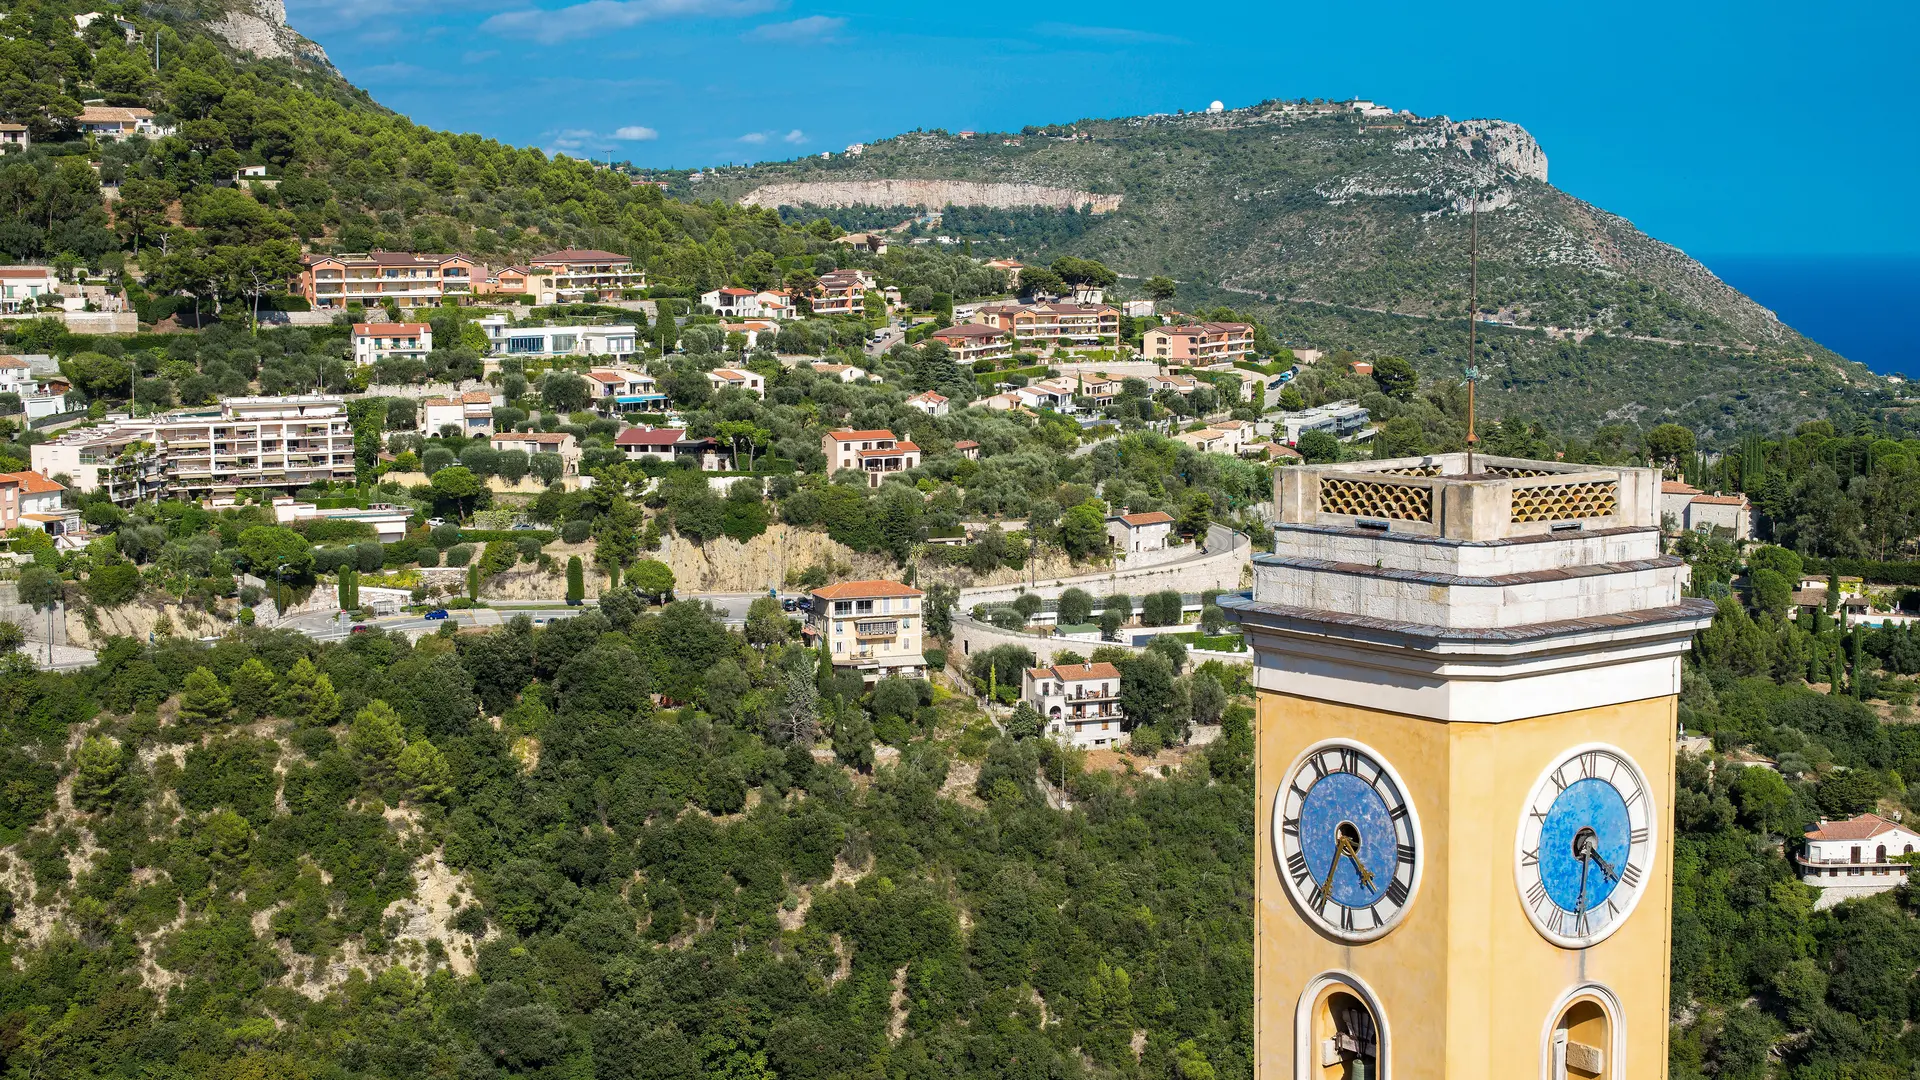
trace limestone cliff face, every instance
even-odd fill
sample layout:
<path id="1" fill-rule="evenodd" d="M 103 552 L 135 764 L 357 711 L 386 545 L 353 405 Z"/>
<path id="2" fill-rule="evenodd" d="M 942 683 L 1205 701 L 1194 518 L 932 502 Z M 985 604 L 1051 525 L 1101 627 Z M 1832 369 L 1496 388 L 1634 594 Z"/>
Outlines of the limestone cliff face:
<path id="1" fill-rule="evenodd" d="M 1545 153 L 1533 136 L 1519 125 L 1500 120 L 1478 119 L 1450 122 L 1442 119 L 1418 130 L 1397 142 L 1394 148 L 1402 153 L 1450 149 L 1491 165 L 1499 172 L 1544 183 L 1548 182 L 1548 162 Z"/>
<path id="2" fill-rule="evenodd" d="M 1119 194 L 1099 194 L 1074 189 L 1018 183 L 996 183 L 944 180 L 880 179 L 876 180 L 820 181 L 766 184 L 740 198 L 741 205 L 776 207 L 806 205 L 829 207 L 872 206 L 917 206 L 935 210 L 948 205 L 998 208 L 1039 208 L 1074 210 L 1086 205 L 1094 214 L 1111 212 L 1119 207 L 1124 197 Z"/>
<path id="3" fill-rule="evenodd" d="M 320 46 L 287 26 L 284 0 L 241 0 L 241 7 L 227 11 L 219 18 L 209 23 L 210 28 L 222 37 L 236 50 L 267 59 L 299 59 L 330 66 L 330 60 Z"/>

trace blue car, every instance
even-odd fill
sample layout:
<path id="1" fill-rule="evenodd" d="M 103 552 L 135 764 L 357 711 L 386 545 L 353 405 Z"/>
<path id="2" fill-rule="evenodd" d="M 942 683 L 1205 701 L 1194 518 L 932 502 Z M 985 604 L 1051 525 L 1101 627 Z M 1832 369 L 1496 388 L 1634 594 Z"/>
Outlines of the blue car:
<path id="1" fill-rule="evenodd" d="M 425 614 L 424 618 L 428 620 L 443 620 L 449 617 L 448 611 L 443 608 L 438 608 L 430 611 Z"/>

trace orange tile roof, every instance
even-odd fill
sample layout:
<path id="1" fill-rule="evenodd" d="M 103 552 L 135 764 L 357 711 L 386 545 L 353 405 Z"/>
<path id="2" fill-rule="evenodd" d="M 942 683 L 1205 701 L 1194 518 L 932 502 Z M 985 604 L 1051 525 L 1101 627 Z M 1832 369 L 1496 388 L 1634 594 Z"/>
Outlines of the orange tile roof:
<path id="1" fill-rule="evenodd" d="M 1701 494 L 1696 496 L 1689 501 L 1693 504 L 1743 506 L 1748 503 L 1744 496 L 1712 495 Z"/>
<path id="2" fill-rule="evenodd" d="M 1175 520 L 1172 516 L 1164 512 L 1155 511 L 1143 513 L 1125 515 L 1121 515 L 1121 521 L 1132 527 L 1139 527 L 1156 524 L 1171 523 Z"/>
<path id="3" fill-rule="evenodd" d="M 924 595 L 922 591 L 895 581 L 883 580 L 863 580 L 839 583 L 814 589 L 813 596 L 831 600 L 838 599 L 894 597 L 916 597 Z"/>
<path id="4" fill-rule="evenodd" d="M 1118 668 L 1110 663 L 1084 663 L 1082 664 L 1056 665 L 1029 669 L 1029 673 L 1037 677 L 1052 677 L 1064 681 L 1074 681 L 1094 679 L 1120 679 L 1121 674 Z"/>
<path id="5" fill-rule="evenodd" d="M 875 440 L 893 440 L 897 437 L 888 429 L 868 429 L 864 430 L 839 430 L 828 433 L 828 437 L 837 442 L 866 441 Z"/>
<path id="6" fill-rule="evenodd" d="M 1806 839 L 1828 841 L 1866 840 L 1901 826 L 1873 813 L 1864 813 L 1844 821 L 1820 821 L 1815 829 L 1805 833 Z"/>
<path id="7" fill-rule="evenodd" d="M 977 441 L 971 440 L 960 440 L 953 444 L 955 449 L 962 449 L 976 448 L 980 445 Z"/>
<path id="8" fill-rule="evenodd" d="M 17 484 L 27 494 L 52 493 L 66 491 L 65 487 L 34 471 L 0 474 L 0 484 Z"/>
<path id="9" fill-rule="evenodd" d="M 1693 495 L 1700 494 L 1702 490 L 1680 481 L 1663 481 L 1661 487 L 1662 494 L 1682 494 Z"/>

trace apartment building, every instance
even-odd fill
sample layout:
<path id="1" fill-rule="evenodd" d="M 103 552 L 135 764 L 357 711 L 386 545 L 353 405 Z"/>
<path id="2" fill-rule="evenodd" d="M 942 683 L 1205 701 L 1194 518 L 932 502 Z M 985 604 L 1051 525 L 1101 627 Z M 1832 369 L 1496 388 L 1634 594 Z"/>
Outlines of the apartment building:
<path id="1" fill-rule="evenodd" d="M 14 315 L 33 314 L 39 311 L 41 296 L 57 296 L 60 283 L 56 272 L 49 266 L 16 265 L 12 266 L 0 266 L 0 315 Z"/>
<path id="2" fill-rule="evenodd" d="M 864 318 L 865 310 L 864 293 L 877 287 L 875 280 L 867 271 L 856 269 L 841 269 L 820 275 L 812 295 L 812 313 L 817 316 L 838 315 Z"/>
<path id="3" fill-rule="evenodd" d="M 580 446 L 573 435 L 565 432 L 513 432 L 492 434 L 489 444 L 497 451 L 519 450 L 531 455 L 545 453 L 560 456 L 563 466 L 563 475 L 578 475 L 581 456 Z"/>
<path id="4" fill-rule="evenodd" d="M 116 420 L 105 427 L 77 430 L 32 448 L 34 471 L 47 475 L 66 473 L 81 492 L 105 488 L 115 503 L 128 503 L 164 495 L 190 498 L 254 487 L 296 487 L 325 482 L 351 482 L 355 475 L 352 429 L 343 398 L 308 394 L 304 396 L 230 398 L 216 406 L 179 410 L 152 417 Z"/>
<path id="5" fill-rule="evenodd" d="M 532 359 L 571 356 L 601 356 L 625 358 L 637 355 L 639 344 L 638 330 L 634 325 L 511 326 L 502 314 L 481 318 L 477 323 L 487 335 L 493 356 L 512 356 Z"/>
<path id="6" fill-rule="evenodd" d="M 356 302 L 368 307 L 383 306 L 390 301 L 399 308 L 438 307 L 444 299 L 469 297 L 486 278 L 486 268 L 468 256 L 457 254 L 423 254 L 375 251 L 367 253 L 307 256 L 293 286 L 317 310 L 338 311 Z"/>
<path id="7" fill-rule="evenodd" d="M 822 437 L 822 451 L 827 460 L 828 475 L 846 469 L 854 469 L 865 473 L 870 487 L 879 487 L 887 475 L 917 468 L 921 460 L 921 449 L 912 442 L 900 440 L 889 429 L 841 430 L 830 432 Z"/>
<path id="8" fill-rule="evenodd" d="M 1250 324 L 1234 322 L 1204 322 L 1151 328 L 1143 333 L 1142 352 L 1145 357 L 1163 363 L 1201 366 L 1238 360 L 1253 353 L 1253 328 Z"/>
<path id="9" fill-rule="evenodd" d="M 596 407 L 610 411 L 635 411 L 655 408 L 665 405 L 667 397 L 657 391 L 657 382 L 652 375 L 625 367 L 597 367 L 587 373 L 590 395 Z"/>
<path id="10" fill-rule="evenodd" d="M 152 112 L 148 109 L 89 105 L 73 120 L 81 135 L 91 134 L 99 138 L 117 142 L 139 135 L 150 138 L 157 138 L 173 133 L 174 128 L 157 125 Z"/>
<path id="11" fill-rule="evenodd" d="M 593 249 L 566 249 L 539 256 L 531 261 L 528 269 L 537 277 L 540 271 L 547 271 L 542 287 L 560 300 L 575 300 L 598 296 L 616 296 L 624 289 L 645 287 L 645 272 L 634 268 L 630 258 L 616 253 Z M 541 303 L 554 302 L 542 298 Z"/>
<path id="12" fill-rule="evenodd" d="M 352 328 L 351 340 L 355 364 L 365 365 L 393 357 L 424 359 L 433 349 L 432 328 L 427 323 L 355 323 Z"/>
<path id="13" fill-rule="evenodd" d="M 976 323 L 960 323 L 934 332 L 931 338 L 947 346 L 955 361 L 962 364 L 970 364 L 979 360 L 998 360 L 1011 356 L 1013 351 L 1012 333 L 999 327 Z"/>
<path id="14" fill-rule="evenodd" d="M 1022 305 L 985 305 L 975 312 L 976 322 L 1010 332 L 1016 349 L 1038 351 L 1058 350 L 1070 352 L 1087 349 L 1118 348 L 1120 311 L 1108 305 L 1048 302 Z"/>
<path id="15" fill-rule="evenodd" d="M 462 436 L 473 437 L 493 434 L 493 400 L 490 391 L 477 390 L 450 397 L 430 397 L 423 401 L 422 433 L 435 436 L 447 427 L 454 427 Z"/>
<path id="16" fill-rule="evenodd" d="M 786 290 L 756 290 L 731 286 L 708 291 L 700 296 L 700 302 L 712 310 L 714 314 L 731 319 L 763 319 L 788 320 L 796 317 L 797 309 L 791 293 Z"/>
<path id="17" fill-rule="evenodd" d="M 1341 439 L 1349 438 L 1365 429 L 1370 417 L 1369 410 L 1352 401 L 1336 402 L 1297 412 L 1283 413 L 1275 434 L 1283 434 L 1286 446 L 1297 446 L 1300 437 L 1309 431 L 1322 431 Z"/>
<path id="18" fill-rule="evenodd" d="M 1145 382 L 1152 392 L 1169 391 L 1185 396 L 1191 395 L 1200 384 L 1198 379 L 1189 375 L 1177 373 L 1168 373 L 1145 377 Z"/>
<path id="19" fill-rule="evenodd" d="M 744 390 L 760 398 L 765 397 L 765 377 L 748 369 L 720 368 L 706 373 L 706 377 L 716 393 L 728 389 Z"/>
<path id="20" fill-rule="evenodd" d="M 1046 734 L 1058 742 L 1079 749 L 1124 745 L 1129 740 L 1119 702 L 1121 677 L 1118 667 L 1109 663 L 1055 664 L 1025 670 L 1021 695 L 1040 712 Z"/>
<path id="21" fill-rule="evenodd" d="M 808 630 L 815 641 L 826 645 L 835 668 L 856 670 L 869 683 L 890 676 L 917 678 L 928 675 L 926 659 L 922 651 L 922 591 L 887 579 L 837 583 L 814 590 Z"/>

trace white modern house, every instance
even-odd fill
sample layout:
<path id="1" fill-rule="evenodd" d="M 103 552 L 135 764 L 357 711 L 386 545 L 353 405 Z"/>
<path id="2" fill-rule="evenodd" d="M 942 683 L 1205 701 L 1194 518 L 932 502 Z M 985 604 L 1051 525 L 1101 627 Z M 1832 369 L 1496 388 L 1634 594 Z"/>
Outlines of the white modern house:
<path id="1" fill-rule="evenodd" d="M 639 333 L 633 325 L 525 326 L 510 326 L 504 316 L 489 316 L 476 321 L 488 336 L 492 355 L 498 357 L 546 358 L 568 356 L 587 356 L 619 358 L 632 357 L 638 353 Z"/>
<path id="2" fill-rule="evenodd" d="M 1121 672 L 1111 663 L 1082 663 L 1030 668 L 1024 672 L 1022 696 L 1040 712 L 1046 735 L 1068 746 L 1082 749 L 1123 745 L 1128 741 L 1119 704 Z"/>
<path id="3" fill-rule="evenodd" d="M 1815 829 L 1805 833 L 1806 849 L 1795 857 L 1796 867 L 1804 884 L 1823 889 L 1844 888 L 1854 896 L 1887 890 L 1906 882 L 1911 865 L 1895 857 L 1913 854 L 1920 843 L 1920 833 L 1873 813 L 1865 813 L 1842 821 L 1819 820 Z"/>
<path id="4" fill-rule="evenodd" d="M 394 357 L 409 357 L 423 360 L 433 349 L 432 328 L 427 323 L 355 323 L 352 328 L 352 347 L 355 364 L 363 365 Z"/>

